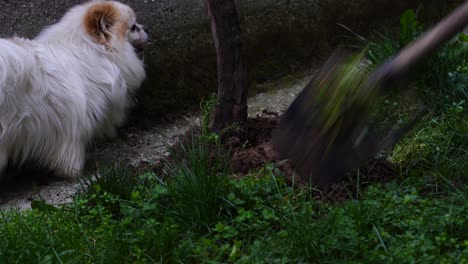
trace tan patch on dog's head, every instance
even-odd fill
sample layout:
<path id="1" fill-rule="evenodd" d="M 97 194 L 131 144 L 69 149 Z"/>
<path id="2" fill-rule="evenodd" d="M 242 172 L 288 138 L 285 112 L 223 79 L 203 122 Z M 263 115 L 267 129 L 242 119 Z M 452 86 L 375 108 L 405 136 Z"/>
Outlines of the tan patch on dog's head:
<path id="1" fill-rule="evenodd" d="M 130 26 L 126 23 L 119 23 L 119 25 L 117 27 L 117 37 L 122 40 L 125 40 L 129 27 Z"/>
<path id="2" fill-rule="evenodd" d="M 112 33 L 115 29 L 118 23 L 119 15 L 119 10 L 111 3 L 100 3 L 90 7 L 87 11 L 84 17 L 84 26 L 87 33 L 97 42 L 101 44 L 106 45 L 106 47 L 110 48 L 110 43 L 112 39 Z M 117 29 L 118 33 L 121 30 Z"/>
<path id="3" fill-rule="evenodd" d="M 122 40 L 126 40 L 127 38 L 127 34 L 129 30 L 131 22 L 132 24 L 136 23 L 136 16 L 133 10 L 128 6 L 120 4 L 120 10 L 122 14 L 120 18 L 121 19 L 122 19 L 118 26 L 117 25 L 116 31 L 117 37 Z"/>

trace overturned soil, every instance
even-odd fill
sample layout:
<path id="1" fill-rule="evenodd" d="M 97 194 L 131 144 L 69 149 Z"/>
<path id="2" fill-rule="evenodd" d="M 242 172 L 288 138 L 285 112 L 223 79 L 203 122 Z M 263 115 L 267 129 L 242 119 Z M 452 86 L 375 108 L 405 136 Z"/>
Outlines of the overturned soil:
<path id="1" fill-rule="evenodd" d="M 234 173 L 241 176 L 247 174 L 251 171 L 256 170 L 269 163 L 275 164 L 290 183 L 296 186 L 307 186 L 311 183 L 309 178 L 303 175 L 296 174 L 293 165 L 287 161 L 279 159 L 278 154 L 270 141 L 272 133 L 279 119 L 277 115 L 276 116 L 267 118 L 262 117 L 256 118 L 250 118 L 242 127 L 237 137 L 241 140 L 237 142 L 248 142 L 247 147 L 245 143 L 234 146 L 231 161 L 231 167 Z M 341 201 L 356 197 L 358 188 L 361 190 L 371 183 L 378 182 L 385 183 L 397 178 L 398 174 L 393 165 L 386 159 L 382 157 L 372 160 L 365 166 L 356 171 L 350 171 L 342 181 L 326 188 L 321 191 L 315 190 L 315 199 L 334 201 Z M 359 174 L 359 181 L 357 181 L 357 174 Z M 229 143 L 227 147 L 231 147 Z"/>

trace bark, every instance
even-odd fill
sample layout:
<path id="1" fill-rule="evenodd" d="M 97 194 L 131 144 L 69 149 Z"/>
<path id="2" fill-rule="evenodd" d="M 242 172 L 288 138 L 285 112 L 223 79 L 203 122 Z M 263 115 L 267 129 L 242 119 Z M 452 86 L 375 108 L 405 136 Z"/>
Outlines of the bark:
<path id="1" fill-rule="evenodd" d="M 236 122 L 243 122 L 247 117 L 247 73 L 242 53 L 240 25 L 236 7 L 234 0 L 205 0 L 210 18 L 213 41 L 216 51 L 217 57 L 218 91 L 217 106 L 216 104 L 210 126 L 213 131 L 217 132 Z"/>

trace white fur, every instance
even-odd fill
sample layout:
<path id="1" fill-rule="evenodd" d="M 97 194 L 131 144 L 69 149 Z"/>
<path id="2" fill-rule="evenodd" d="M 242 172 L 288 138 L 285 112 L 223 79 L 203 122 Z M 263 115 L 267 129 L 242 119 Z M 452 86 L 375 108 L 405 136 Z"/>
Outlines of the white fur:
<path id="1" fill-rule="evenodd" d="M 86 33 L 82 21 L 87 10 L 93 5 L 103 1 L 94 1 L 74 7 L 58 23 L 47 28 L 35 40 L 19 39 L 0 39 L 0 176 L 8 161 L 20 164 L 26 160 L 32 160 L 55 171 L 59 175 L 72 178 L 83 169 L 85 158 L 85 147 L 94 137 L 103 134 L 113 134 L 116 127 L 124 121 L 125 113 L 129 105 L 129 99 L 145 78 L 145 73 L 142 61 L 138 58 L 128 40 L 122 41 L 112 38 L 110 48 L 96 42 Z M 124 14 L 128 16 L 130 25 L 136 21 L 131 8 L 116 2 L 111 2 Z"/>

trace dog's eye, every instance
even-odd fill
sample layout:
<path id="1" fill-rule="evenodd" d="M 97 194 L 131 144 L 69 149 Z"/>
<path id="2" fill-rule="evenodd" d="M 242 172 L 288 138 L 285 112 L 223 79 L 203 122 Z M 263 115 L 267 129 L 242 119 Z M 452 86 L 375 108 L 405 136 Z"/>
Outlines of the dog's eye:
<path id="1" fill-rule="evenodd" d="M 137 27 L 136 25 L 133 25 L 130 30 L 133 32 L 134 31 L 138 28 Z"/>

